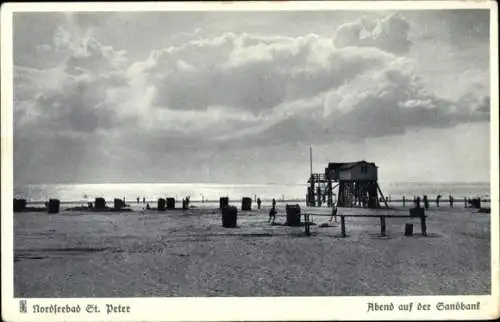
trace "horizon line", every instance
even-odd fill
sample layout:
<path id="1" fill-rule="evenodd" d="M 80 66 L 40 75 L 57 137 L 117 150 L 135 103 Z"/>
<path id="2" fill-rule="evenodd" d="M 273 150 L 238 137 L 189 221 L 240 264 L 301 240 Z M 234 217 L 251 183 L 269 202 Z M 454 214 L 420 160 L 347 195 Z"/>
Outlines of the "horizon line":
<path id="1" fill-rule="evenodd" d="M 14 184 L 14 186 L 39 185 L 105 185 L 128 184 L 161 184 L 182 185 L 186 184 L 207 185 L 229 185 L 252 186 L 263 186 L 267 185 L 274 186 L 307 186 L 307 182 L 301 183 L 282 183 L 278 182 L 256 183 L 226 182 L 217 182 L 195 181 L 179 181 L 175 182 L 171 181 L 167 182 L 163 181 L 154 182 L 148 181 L 120 182 L 113 181 L 109 182 L 42 182 L 22 183 Z M 491 184 L 491 181 L 400 181 L 380 180 L 377 182 L 385 184 L 419 184 L 423 183 L 428 184 Z"/>

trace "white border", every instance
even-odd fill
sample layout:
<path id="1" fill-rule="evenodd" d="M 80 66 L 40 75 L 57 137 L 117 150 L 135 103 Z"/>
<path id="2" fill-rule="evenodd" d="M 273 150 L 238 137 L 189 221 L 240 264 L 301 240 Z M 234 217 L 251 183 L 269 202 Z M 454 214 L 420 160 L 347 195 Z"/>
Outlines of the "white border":
<path id="1" fill-rule="evenodd" d="M 497 27 L 498 15 L 496 2 L 476 1 L 422 1 L 326 2 L 294 2 L 168 3 L 145 2 L 125 3 L 13 3 L 2 4 L 1 19 L 1 83 L 1 197 L 2 254 L 2 317 L 7 321 L 81 320 L 120 321 L 140 320 L 165 321 L 294 320 L 378 320 L 432 319 L 437 320 L 494 319 L 500 316 L 499 291 L 499 194 L 498 185 L 499 181 L 498 92 L 498 40 Z M 39 315 L 18 313 L 18 299 L 13 299 L 13 217 L 11 200 L 13 199 L 13 153 L 12 100 L 13 96 L 12 19 L 13 12 L 44 11 L 62 12 L 67 11 L 217 11 L 340 10 L 382 10 L 401 9 L 405 10 L 466 9 L 491 9 L 490 23 L 491 119 L 491 213 L 492 295 L 485 296 L 340 297 L 287 297 L 261 298 L 255 297 L 241 298 L 146 298 L 70 299 L 28 299 L 28 303 L 65 305 L 78 304 L 83 308 L 88 304 L 97 304 L 102 307 L 108 303 L 132 306 L 132 313 L 122 315 L 90 314 Z M 481 301 L 481 311 L 433 311 L 429 313 L 414 310 L 410 313 L 397 311 L 389 312 L 366 312 L 367 302 L 383 303 L 393 302 L 395 306 L 412 302 L 420 302 L 434 305 L 439 301 L 448 302 L 463 301 L 468 302 Z"/>

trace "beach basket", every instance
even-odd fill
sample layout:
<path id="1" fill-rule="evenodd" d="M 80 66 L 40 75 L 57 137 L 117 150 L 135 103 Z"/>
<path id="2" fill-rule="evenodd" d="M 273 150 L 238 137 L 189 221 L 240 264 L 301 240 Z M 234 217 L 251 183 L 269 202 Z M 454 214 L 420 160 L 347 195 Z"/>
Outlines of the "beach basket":
<path id="1" fill-rule="evenodd" d="M 60 200 L 56 199 L 50 199 L 48 203 L 48 208 L 47 206 L 48 213 L 54 214 L 59 212 L 60 206 Z"/>
<path id="2" fill-rule="evenodd" d="M 294 205 L 288 205 L 287 203 L 286 208 L 286 224 L 289 226 L 300 226 L 301 222 L 301 216 L 300 207 L 298 204 Z"/>
<path id="3" fill-rule="evenodd" d="M 222 209 L 229 205 L 229 198 L 227 197 L 221 197 L 220 200 L 220 209 Z"/>
<path id="4" fill-rule="evenodd" d="M 477 209 L 481 208 L 481 199 L 479 198 L 474 198 L 471 200 L 471 204 L 472 208 L 476 208 Z"/>
<path id="5" fill-rule="evenodd" d="M 157 209 L 160 211 L 164 211 L 166 206 L 166 200 L 163 198 L 159 198 L 157 202 Z"/>
<path id="6" fill-rule="evenodd" d="M 16 212 L 20 212 L 25 210 L 26 206 L 27 203 L 25 199 L 14 199 L 13 202 L 13 211 Z"/>
<path id="7" fill-rule="evenodd" d="M 114 208 L 116 209 L 120 209 L 125 207 L 125 204 L 122 199 L 116 198 L 114 200 Z"/>
<path id="8" fill-rule="evenodd" d="M 226 228 L 232 228 L 236 227 L 237 223 L 237 208 L 233 206 L 227 206 L 223 208 L 222 209 L 222 226 Z"/>
<path id="9" fill-rule="evenodd" d="M 106 202 L 104 198 L 100 197 L 99 198 L 95 198 L 94 208 L 99 209 L 105 209 L 106 205 Z"/>
<path id="10" fill-rule="evenodd" d="M 175 209 L 175 198 L 169 197 L 170 198 L 166 198 L 166 205 L 167 209 Z"/>
<path id="11" fill-rule="evenodd" d="M 410 217 L 423 217 L 425 216 L 425 212 L 424 208 L 411 208 L 409 209 Z"/>
<path id="12" fill-rule="evenodd" d="M 241 209 L 245 211 L 251 211 L 251 209 L 252 199 L 248 197 L 243 197 L 242 200 L 242 204 Z"/>

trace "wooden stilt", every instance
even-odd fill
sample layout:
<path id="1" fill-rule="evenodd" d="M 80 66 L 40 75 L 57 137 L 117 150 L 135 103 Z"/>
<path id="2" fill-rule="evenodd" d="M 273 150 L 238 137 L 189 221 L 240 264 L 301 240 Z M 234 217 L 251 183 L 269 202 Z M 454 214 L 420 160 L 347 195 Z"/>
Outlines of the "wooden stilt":
<path id="1" fill-rule="evenodd" d="M 341 229 L 342 237 L 346 237 L 345 224 L 345 219 L 343 215 L 339 216 L 341 217 Z"/>
<path id="2" fill-rule="evenodd" d="M 308 236 L 310 236 L 310 228 L 309 224 L 310 222 L 309 214 L 304 214 L 305 228 L 305 234 Z"/>
<path id="3" fill-rule="evenodd" d="M 387 202 L 387 201 L 382 192 L 377 182 L 376 184 L 377 188 L 382 197 L 385 204 L 386 208 L 389 208 Z"/>
<path id="4" fill-rule="evenodd" d="M 332 186 L 332 182 L 329 178 L 328 180 L 328 190 L 327 188 L 328 207 L 332 207 L 333 203 L 333 197 L 332 195 L 333 191 Z"/>

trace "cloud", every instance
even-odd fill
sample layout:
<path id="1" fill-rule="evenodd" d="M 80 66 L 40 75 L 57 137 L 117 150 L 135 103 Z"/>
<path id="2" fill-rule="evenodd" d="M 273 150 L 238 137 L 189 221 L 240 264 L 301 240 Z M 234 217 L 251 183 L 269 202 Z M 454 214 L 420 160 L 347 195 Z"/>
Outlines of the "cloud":
<path id="1" fill-rule="evenodd" d="M 362 17 L 353 22 L 345 23 L 337 28 L 334 45 L 340 48 L 349 46 L 360 47 L 375 47 L 391 53 L 400 54 L 408 52 L 412 42 L 408 39 L 409 27 L 409 23 L 398 14 L 394 14 L 381 18 Z"/>
<path id="2" fill-rule="evenodd" d="M 432 128 L 451 127 L 464 122 L 489 121 L 489 90 L 484 86 L 482 69 L 474 69 L 464 72 L 462 83 L 453 96 L 444 97 L 419 77 L 418 58 L 407 56 L 409 48 L 416 45 L 410 41 L 409 23 L 399 14 L 379 18 L 363 18 L 341 25 L 332 39 L 312 33 L 298 37 L 241 33 L 225 33 L 212 37 L 202 34 L 201 30 L 179 35 L 174 45 L 152 50 L 141 60 L 131 61 L 125 51 L 100 42 L 88 28 L 92 19 L 74 22 L 54 28 L 54 34 L 36 48 L 44 55 L 58 57 L 59 63 L 49 68 L 35 68 L 17 65 L 14 71 L 15 122 L 17 158 L 33 149 L 43 160 L 50 159 L 51 148 L 44 141 L 53 139 L 64 150 L 59 157 L 69 159 L 80 157 L 81 162 L 104 164 L 106 160 L 127 156 L 130 151 L 160 159 L 167 158 L 169 153 L 197 149 L 213 149 L 217 151 L 303 142 L 322 143 L 338 140 L 354 141 L 369 138 L 399 135 L 417 128 Z M 95 151 L 84 156 L 73 149 L 88 149 Z M 133 160 L 140 162 L 142 157 L 134 155 Z"/>
<path id="3" fill-rule="evenodd" d="M 451 127 L 463 122 L 487 122 L 489 118 L 489 96 L 480 96 L 470 93 L 455 101 L 441 98 L 426 88 L 424 83 L 414 74 L 410 63 L 405 59 L 399 58 L 381 69 L 365 71 L 340 87 L 333 88 L 310 99 L 284 103 L 280 108 L 289 110 L 287 114 L 276 113 L 251 130 L 244 129 L 232 135 L 232 139 L 240 138 L 239 134 L 255 144 L 273 144 L 287 142 L 326 143 L 336 139 L 351 141 L 403 134 L 408 131 L 424 127 L 433 128 Z"/>
<path id="4" fill-rule="evenodd" d="M 66 61 L 56 69 L 37 73 L 45 75 L 33 78 L 32 86 L 25 86 L 19 82 L 17 96 L 38 94 L 32 99 L 33 104 L 23 104 L 25 110 L 40 105 L 38 118 L 62 128 L 88 132 L 118 126 L 124 123 L 176 137 L 183 137 L 204 131 L 217 142 L 226 138 L 279 135 L 287 128 L 294 133 L 307 132 L 310 127 L 319 126 L 326 135 L 346 133 L 357 137 L 380 136 L 401 133 L 411 126 L 451 125 L 472 115 L 464 113 L 463 104 L 442 99 L 425 90 L 425 86 L 417 80 L 411 60 L 396 54 L 409 46 L 408 25 L 399 15 L 390 15 L 381 19 L 364 17 L 340 26 L 334 40 L 311 34 L 300 37 L 289 37 L 226 33 L 216 37 L 191 40 L 181 45 L 152 51 L 147 59 L 129 64 L 125 52 L 102 44 L 86 32 L 72 34 L 63 28 L 57 28 L 54 37 L 54 50 L 71 52 Z M 19 69 L 17 79 L 22 80 L 23 69 Z M 304 137 L 318 137 L 322 135 L 308 135 L 303 133 Z"/>
<path id="5" fill-rule="evenodd" d="M 415 71 L 415 61 L 380 49 L 388 46 L 389 39 L 394 39 L 402 44 L 407 37 L 406 23 L 397 16 L 392 15 L 378 21 L 360 19 L 355 26 L 365 25 L 371 28 L 371 34 L 379 46 L 369 46 L 365 43 L 360 47 L 348 46 L 336 49 L 332 40 L 312 34 L 301 37 L 279 37 L 229 33 L 213 38 L 191 41 L 179 47 L 173 47 L 153 52 L 147 60 L 133 64 L 128 70 L 129 77 L 139 79 L 156 90 L 150 103 L 167 115 L 205 115 L 202 119 L 207 123 L 210 106 L 224 106 L 246 111 L 246 120 L 240 123 L 234 119 L 230 121 L 238 125 L 235 130 L 225 123 L 221 114 L 219 130 L 211 132 L 217 140 L 248 140 L 262 143 L 278 140 L 295 140 L 299 138 L 313 140 L 326 140 L 333 135 L 355 138 L 376 137 L 403 133 L 410 128 L 425 127 L 453 126 L 459 122 L 486 120 L 474 105 L 461 99 L 453 100 L 442 98 L 426 87 Z M 207 59 L 199 59 L 199 53 L 206 54 Z M 192 114 L 185 111 L 200 111 Z"/>
<path id="6" fill-rule="evenodd" d="M 118 101 L 109 100 L 107 88 L 112 87 L 126 87 L 126 80 L 122 65 L 126 62 L 125 51 L 114 51 L 110 46 L 104 46 L 92 37 L 86 37 L 80 40 L 79 46 L 74 45 L 75 41 L 70 34 L 61 28 L 57 28 L 56 35 L 65 35 L 54 37 L 54 51 L 70 51 L 71 53 L 67 59 L 54 68 L 43 70 L 16 66 L 14 72 L 14 94 L 19 125 L 31 126 L 36 125 L 46 129 L 82 132 L 91 132 L 101 128 L 105 129 L 114 126 L 117 122 Z"/>
<path id="7" fill-rule="evenodd" d="M 133 64 L 128 71 L 130 77 L 142 77 L 158 91 L 153 104 L 171 109 L 203 109 L 211 105 L 230 106 L 260 112 L 270 109 L 284 102 L 312 96 L 348 81 L 363 70 L 381 67 L 395 56 L 376 49 L 357 50 L 353 48 L 335 49 L 330 39 L 324 39 L 314 34 L 298 38 L 253 36 L 247 34 L 237 35 L 229 33 L 220 37 L 189 42 L 183 46 L 153 52 L 147 60 Z M 199 55 L 203 53 L 203 60 Z"/>

